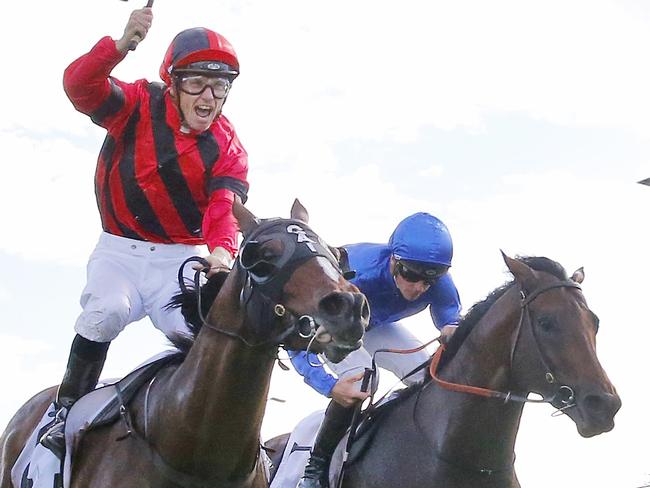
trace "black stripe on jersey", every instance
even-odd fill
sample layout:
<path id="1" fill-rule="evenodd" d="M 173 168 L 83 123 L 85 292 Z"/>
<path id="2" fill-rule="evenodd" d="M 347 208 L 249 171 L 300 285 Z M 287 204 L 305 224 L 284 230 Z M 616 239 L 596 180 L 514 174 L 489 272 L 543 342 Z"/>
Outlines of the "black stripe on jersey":
<path id="1" fill-rule="evenodd" d="M 206 179 L 207 183 L 212 173 L 212 170 L 220 155 L 220 149 L 215 137 L 211 131 L 207 131 L 197 135 L 197 145 L 205 169 Z"/>
<path id="2" fill-rule="evenodd" d="M 166 122 L 166 106 L 164 98 L 165 88 L 157 83 L 149 83 L 150 107 L 155 150 L 158 163 L 158 173 L 175 208 L 189 233 L 196 236 L 201 234 L 202 222 L 202 214 L 197 205 L 181 170 L 175 143 L 175 137 L 173 129 Z"/>
<path id="3" fill-rule="evenodd" d="M 122 89 L 111 80 L 109 80 L 111 87 L 111 92 L 104 102 L 90 115 L 91 119 L 95 124 L 100 125 L 107 117 L 112 116 L 119 112 L 125 104 L 125 97 Z"/>
<path id="4" fill-rule="evenodd" d="M 247 200 L 247 194 L 249 185 L 244 181 L 231 177 L 227 177 L 215 177 L 211 179 L 209 189 L 210 194 L 219 189 L 226 189 L 232 191 L 240 197 L 244 204 Z"/>
<path id="5" fill-rule="evenodd" d="M 115 140 L 112 136 L 107 135 L 104 141 L 100 154 L 101 160 L 103 160 L 105 169 L 104 174 L 104 178 L 102 182 L 96 181 L 96 188 L 95 188 L 97 203 L 103 222 L 103 229 L 110 232 L 114 230 L 109 228 L 108 222 L 104 218 L 104 213 L 107 213 L 117 225 L 122 236 L 139 240 L 145 239 L 133 230 L 122 224 L 115 212 L 113 205 L 112 196 L 109 185 L 111 171 L 114 161 Z M 105 202 L 105 207 L 103 210 L 101 204 L 102 198 L 102 194 L 106 195 Z"/>
<path id="6" fill-rule="evenodd" d="M 140 119 L 140 104 L 138 103 L 134 112 L 128 120 L 124 130 L 123 137 L 124 151 L 119 166 L 121 181 L 125 197 L 126 205 L 140 226 L 164 240 L 168 241 L 170 240 L 140 186 L 137 181 L 135 167 L 135 155 L 136 133 L 137 125 Z"/>

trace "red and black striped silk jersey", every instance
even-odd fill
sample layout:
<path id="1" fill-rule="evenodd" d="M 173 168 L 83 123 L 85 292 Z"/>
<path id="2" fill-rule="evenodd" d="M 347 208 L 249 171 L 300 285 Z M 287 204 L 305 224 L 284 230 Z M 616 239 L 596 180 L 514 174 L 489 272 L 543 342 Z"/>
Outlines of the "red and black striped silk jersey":
<path id="1" fill-rule="evenodd" d="M 111 71 L 124 57 L 116 48 L 113 39 L 106 37 L 99 41 L 92 50 L 75 61 L 66 70 L 64 76 L 65 91 L 77 110 L 90 116 L 93 122 L 107 129 L 107 134 L 99 156 L 95 178 L 96 196 L 104 230 L 115 235 L 158 243 L 208 244 L 210 250 L 217 246 L 224 247 L 234 254 L 237 248 L 236 234 L 237 226 L 231 211 L 234 194 L 239 195 L 245 202 L 248 190 L 247 175 L 247 155 L 228 119 L 223 114 L 203 133 L 186 133 L 181 131 L 181 122 L 177 108 L 165 85 L 141 80 L 127 84 L 110 76 Z"/>

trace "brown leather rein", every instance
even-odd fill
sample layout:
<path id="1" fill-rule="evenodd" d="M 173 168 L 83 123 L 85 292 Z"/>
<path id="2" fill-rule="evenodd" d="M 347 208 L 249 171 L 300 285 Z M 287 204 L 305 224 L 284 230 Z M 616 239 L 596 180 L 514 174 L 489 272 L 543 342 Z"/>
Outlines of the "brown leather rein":
<path id="1" fill-rule="evenodd" d="M 441 345 L 433 355 L 429 371 L 433 382 L 445 389 L 453 391 L 486 397 L 502 399 L 506 403 L 510 401 L 525 403 L 552 403 L 558 399 L 563 407 L 558 408 L 559 412 L 575 406 L 575 392 L 569 385 L 559 385 L 555 393 L 551 398 L 533 399 L 523 396 L 514 394 L 510 391 L 504 392 L 480 387 L 449 382 L 441 379 L 437 375 L 437 369 L 445 349 L 445 345 Z M 524 318 L 528 317 L 538 355 L 546 371 L 545 378 L 548 383 L 553 384 L 557 381 L 543 354 L 534 328 L 530 319 L 529 304 L 542 294 L 550 290 L 558 288 L 571 288 L 582 289 L 577 282 L 570 280 L 564 280 L 541 288 L 526 296 L 523 290 L 521 292 L 521 314 L 517 327 L 516 338 L 512 347 L 510 356 L 511 370 L 515 353 L 521 334 Z"/>

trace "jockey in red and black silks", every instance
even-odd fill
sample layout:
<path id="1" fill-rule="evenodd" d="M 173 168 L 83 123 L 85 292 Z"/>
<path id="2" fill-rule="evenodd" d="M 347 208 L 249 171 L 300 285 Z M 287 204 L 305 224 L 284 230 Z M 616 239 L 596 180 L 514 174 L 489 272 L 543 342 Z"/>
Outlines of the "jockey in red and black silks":
<path id="1" fill-rule="evenodd" d="M 104 230 L 114 235 L 161 243 L 208 244 L 210 249 L 221 245 L 233 254 L 236 250 L 236 227 L 231 211 L 233 192 L 245 201 L 247 190 L 247 156 L 232 125 L 224 115 L 220 115 L 207 131 L 198 133 L 182 124 L 182 116 L 177 107 L 177 103 L 170 95 L 171 77 L 166 73 L 167 84 L 139 80 L 134 83 L 126 83 L 109 76 L 110 72 L 125 56 L 115 49 L 115 42 L 107 36 L 66 70 L 64 80 L 66 92 L 77 109 L 90 116 L 92 121 L 108 130 L 99 158 L 95 179 L 96 196 Z M 197 47 L 201 45 L 201 38 L 209 47 L 208 29 L 193 29 Z"/>
<path id="2" fill-rule="evenodd" d="M 145 7 L 132 12 L 121 39 L 102 38 L 93 48 L 70 65 L 64 73 L 64 89 L 76 109 L 108 131 L 99 155 L 95 179 L 95 189 L 103 230 L 87 265 L 87 282 L 80 299 L 82 310 L 75 324 L 76 335 L 73 341 L 64 377 L 56 396 L 56 423 L 43 435 L 41 442 L 62 458 L 64 448 L 63 423 L 69 409 L 76 400 L 94 388 L 102 370 L 110 344 L 128 324 L 149 316 L 154 326 L 169 337 L 186 331 L 187 327 L 179 309 L 169 309 L 167 305 L 179 288 L 177 273 L 182 262 L 189 257 L 204 254 L 203 245 L 207 245 L 207 276 L 229 268 L 237 249 L 237 226 L 231 209 L 235 196 L 245 202 L 247 195 L 247 155 L 231 123 L 221 112 L 233 82 L 239 73 L 239 63 L 234 49 L 222 35 L 205 28 L 193 28 L 181 32 L 172 40 L 159 71 L 164 84 L 141 79 L 129 84 L 110 75 L 130 51 L 135 40 L 144 40 L 153 20 L 152 8 Z"/>

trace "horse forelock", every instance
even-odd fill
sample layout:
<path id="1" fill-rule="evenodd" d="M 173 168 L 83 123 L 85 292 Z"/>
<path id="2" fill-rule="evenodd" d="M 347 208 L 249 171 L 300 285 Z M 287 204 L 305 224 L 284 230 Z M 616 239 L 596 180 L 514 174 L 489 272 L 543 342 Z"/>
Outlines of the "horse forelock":
<path id="1" fill-rule="evenodd" d="M 568 279 L 565 269 L 558 263 L 546 257 L 526 256 L 522 257 L 518 256 L 516 258 L 526 264 L 534 270 L 548 273 L 563 281 Z"/>

